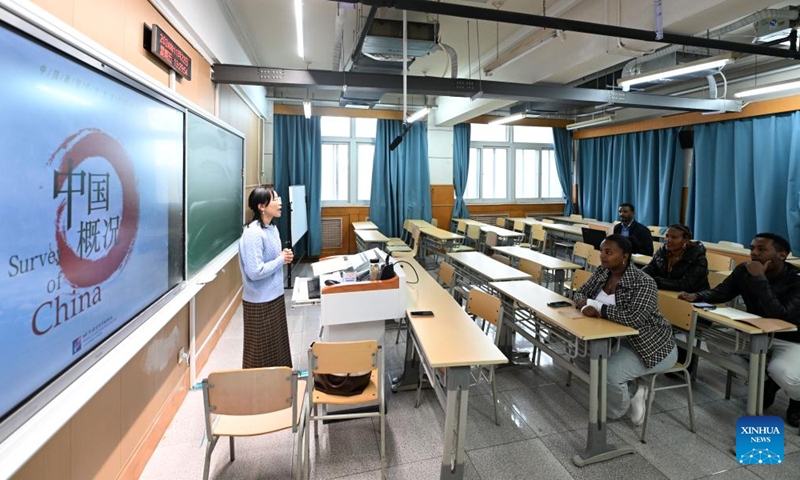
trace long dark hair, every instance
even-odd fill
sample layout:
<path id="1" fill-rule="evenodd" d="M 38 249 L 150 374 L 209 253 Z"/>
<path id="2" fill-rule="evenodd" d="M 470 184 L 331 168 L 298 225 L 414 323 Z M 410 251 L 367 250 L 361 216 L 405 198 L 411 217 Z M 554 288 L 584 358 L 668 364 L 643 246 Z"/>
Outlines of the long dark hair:
<path id="1" fill-rule="evenodd" d="M 258 208 L 259 204 L 269 205 L 269 204 L 275 196 L 274 189 L 270 186 L 262 185 L 255 188 L 250 194 L 248 200 L 248 205 L 252 212 L 253 216 L 250 222 L 257 220 L 262 228 L 266 227 L 261 218 L 261 214 Z"/>

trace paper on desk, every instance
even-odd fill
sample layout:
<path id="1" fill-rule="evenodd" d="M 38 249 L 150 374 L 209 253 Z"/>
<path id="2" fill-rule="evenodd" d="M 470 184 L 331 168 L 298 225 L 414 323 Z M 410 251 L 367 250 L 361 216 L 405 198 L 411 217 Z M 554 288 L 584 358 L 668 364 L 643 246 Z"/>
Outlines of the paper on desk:
<path id="1" fill-rule="evenodd" d="M 728 307 L 724 307 L 722 308 L 718 308 L 712 312 L 718 314 L 731 319 L 736 320 L 747 320 L 751 319 L 760 318 L 759 316 L 736 309 Z"/>
<path id="2" fill-rule="evenodd" d="M 568 309 L 563 309 L 559 310 L 559 313 L 564 316 L 568 318 L 573 319 L 583 318 L 584 316 L 579 310 L 571 308 L 566 308 Z"/>
<path id="3" fill-rule="evenodd" d="M 320 276 L 332 272 L 344 270 L 350 267 L 349 262 L 342 257 L 333 258 L 312 264 L 312 270 L 315 276 Z"/>

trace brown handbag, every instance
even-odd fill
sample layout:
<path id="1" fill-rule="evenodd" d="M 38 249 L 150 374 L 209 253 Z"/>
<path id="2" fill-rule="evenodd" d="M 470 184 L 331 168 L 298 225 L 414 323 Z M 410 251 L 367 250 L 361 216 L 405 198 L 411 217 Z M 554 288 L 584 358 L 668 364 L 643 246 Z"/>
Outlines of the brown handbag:
<path id="1" fill-rule="evenodd" d="M 348 374 L 344 375 L 328 374 L 314 374 L 314 388 L 326 394 L 344 396 L 353 396 L 361 394 L 366 389 L 370 382 L 371 372 L 367 372 L 363 374 Z"/>

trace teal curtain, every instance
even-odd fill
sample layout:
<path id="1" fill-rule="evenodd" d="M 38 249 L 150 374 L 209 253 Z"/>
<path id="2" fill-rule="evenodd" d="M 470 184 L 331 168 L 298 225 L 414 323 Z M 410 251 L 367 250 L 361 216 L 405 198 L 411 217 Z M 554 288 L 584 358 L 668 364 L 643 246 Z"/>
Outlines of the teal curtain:
<path id="1" fill-rule="evenodd" d="M 572 214 L 574 210 L 574 206 L 572 200 L 572 194 L 573 174 L 571 157 L 572 145 L 572 139 L 571 132 L 565 129 L 553 128 L 554 147 L 556 168 L 560 184 L 565 196 L 565 207 L 563 212 L 565 216 Z"/>
<path id="2" fill-rule="evenodd" d="M 696 237 L 710 241 L 728 240 L 748 245 L 756 233 L 767 231 L 776 233 L 788 239 L 793 246 L 794 254 L 800 252 L 800 129 L 800 112 L 697 125 L 694 129 L 694 159 L 687 206 L 687 223 L 694 228 Z"/>
<path id="3" fill-rule="evenodd" d="M 403 123 L 398 120 L 385 120 L 379 119 L 377 125 L 370 203 L 370 218 L 384 235 L 395 237 L 400 236 L 405 218 L 431 221 L 432 211 L 428 151 L 427 122 L 416 122 L 412 124 L 403 141 L 394 151 L 389 151 L 389 145 L 403 130 Z"/>
<path id="4" fill-rule="evenodd" d="M 456 124 L 453 129 L 453 179 L 455 194 L 455 201 L 451 217 L 454 218 L 469 218 L 469 212 L 464 198 L 464 194 L 468 179 L 470 138 L 471 128 L 470 124 Z"/>
<path id="5" fill-rule="evenodd" d="M 307 119 L 303 116 L 291 115 L 274 115 L 274 169 L 275 189 L 284 201 L 283 216 L 277 221 L 282 241 L 290 240 L 288 208 L 289 197 L 288 192 L 290 185 L 306 185 L 308 233 L 305 240 L 300 240 L 294 247 L 295 256 L 306 254 L 318 257 L 322 249 L 321 214 L 321 152 L 322 148 L 320 116 Z"/>
<path id="6" fill-rule="evenodd" d="M 679 144 L 678 135 L 679 130 L 674 128 L 587 139 L 579 141 L 579 162 L 578 166 L 579 196 L 583 216 L 606 221 L 617 220 L 617 210 L 620 203 L 629 202 L 635 205 L 637 221 L 646 225 L 668 225 L 679 221 L 684 168 L 682 151 Z"/>

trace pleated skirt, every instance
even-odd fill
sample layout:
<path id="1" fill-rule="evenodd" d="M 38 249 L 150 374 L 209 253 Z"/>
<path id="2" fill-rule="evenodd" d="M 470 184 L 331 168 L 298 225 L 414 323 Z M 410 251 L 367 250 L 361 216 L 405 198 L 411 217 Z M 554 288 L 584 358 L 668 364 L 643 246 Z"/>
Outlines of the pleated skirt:
<path id="1" fill-rule="evenodd" d="M 284 296 L 280 296 L 274 300 L 263 303 L 251 303 L 243 300 L 244 343 L 243 354 L 243 368 L 255 368 L 281 366 L 292 367 L 292 361 L 288 331 Z"/>

